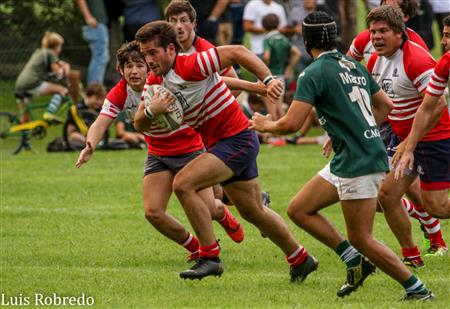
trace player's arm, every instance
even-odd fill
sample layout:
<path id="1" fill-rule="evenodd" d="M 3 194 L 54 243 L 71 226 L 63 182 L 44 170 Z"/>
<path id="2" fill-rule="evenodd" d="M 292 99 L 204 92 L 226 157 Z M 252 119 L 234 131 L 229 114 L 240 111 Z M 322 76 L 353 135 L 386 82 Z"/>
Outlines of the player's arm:
<path id="1" fill-rule="evenodd" d="M 393 108 L 393 104 L 392 102 L 383 90 L 382 91 L 381 89 L 374 94 L 373 94 L 371 98 L 372 100 L 372 110 L 375 120 L 378 125 L 382 123 L 386 120 L 388 115 Z"/>
<path id="2" fill-rule="evenodd" d="M 76 164 L 78 168 L 85 163 L 89 161 L 97 145 L 103 137 L 105 133 L 114 120 L 114 119 L 104 115 L 100 114 L 91 126 L 88 131 L 86 139 L 86 144 L 85 148 L 81 151 Z"/>
<path id="3" fill-rule="evenodd" d="M 239 78 L 236 72 L 233 67 L 228 67 L 230 68 L 225 69 L 225 73 L 222 75 L 220 76 L 230 78 L 237 79 Z M 235 97 L 239 96 L 242 90 L 246 90 L 247 89 L 237 88 L 232 88 L 228 85 L 226 81 L 224 79 L 224 81 L 230 89 L 234 97 Z"/>
<path id="4" fill-rule="evenodd" d="M 260 80 L 262 80 L 267 87 L 267 94 L 271 99 L 276 100 L 280 97 L 283 91 L 283 85 L 281 81 L 276 79 L 272 76 L 270 71 L 261 59 L 260 59 L 254 54 L 242 45 L 228 45 L 217 47 L 217 51 L 220 62 L 221 69 L 231 66 L 237 63 L 244 67 L 256 76 Z"/>
<path id="5" fill-rule="evenodd" d="M 255 82 L 251 82 L 237 78 L 233 78 L 226 76 L 222 76 L 222 79 L 225 83 L 229 89 L 233 91 L 233 96 L 235 91 L 240 91 L 238 92 L 245 91 L 255 93 L 261 95 L 266 96 L 267 92 L 267 87 L 260 81 Z"/>
<path id="6" fill-rule="evenodd" d="M 424 98 L 415 115 L 411 130 L 408 136 L 408 141 L 405 150 L 412 151 L 414 150 L 417 144 L 426 134 L 430 130 L 435 127 L 439 120 L 442 115 L 442 113 L 447 106 L 444 98 L 430 95 L 429 94 L 425 94 Z"/>
<path id="7" fill-rule="evenodd" d="M 305 102 L 301 101 L 294 100 L 286 114 L 283 117 L 276 121 L 272 121 L 271 115 L 262 115 L 256 112 L 252 117 L 249 128 L 261 132 L 268 132 L 276 134 L 281 135 L 297 132 L 303 125 L 309 114 L 312 108 L 312 105 Z"/>

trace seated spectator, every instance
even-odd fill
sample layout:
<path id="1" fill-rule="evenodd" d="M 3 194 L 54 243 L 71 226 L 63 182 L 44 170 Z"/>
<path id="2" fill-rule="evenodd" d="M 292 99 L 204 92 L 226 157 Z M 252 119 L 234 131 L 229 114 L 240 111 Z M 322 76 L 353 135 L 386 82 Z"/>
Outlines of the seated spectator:
<path id="1" fill-rule="evenodd" d="M 73 149 L 83 149 L 86 141 L 86 136 L 88 129 L 96 119 L 100 111 L 106 95 L 106 91 L 103 85 L 96 83 L 91 83 L 86 90 L 86 98 L 80 101 L 76 106 L 72 106 L 68 113 L 67 119 L 65 123 L 63 132 L 64 138 L 68 145 Z M 104 136 L 104 141 L 107 142 L 108 137 L 106 132 Z"/>
<path id="2" fill-rule="evenodd" d="M 130 118 L 125 112 L 121 112 L 118 116 L 115 128 L 116 134 L 116 138 L 121 140 L 125 142 L 129 145 L 129 148 L 146 149 L 146 145 L 144 135 L 141 133 L 136 131 Z"/>
<path id="3" fill-rule="evenodd" d="M 30 115 L 25 115 L 25 104 L 28 104 L 32 96 L 36 96 L 53 95 L 46 111 L 43 116 L 45 120 L 61 122 L 63 121 L 55 114 L 68 92 L 66 79 L 70 72 L 70 65 L 58 58 L 62 48 L 64 41 L 63 37 L 57 33 L 53 32 L 46 32 L 41 41 L 41 48 L 36 49 L 16 80 L 15 93 L 19 109 L 23 115 L 21 122 L 26 122 L 30 120 Z"/>

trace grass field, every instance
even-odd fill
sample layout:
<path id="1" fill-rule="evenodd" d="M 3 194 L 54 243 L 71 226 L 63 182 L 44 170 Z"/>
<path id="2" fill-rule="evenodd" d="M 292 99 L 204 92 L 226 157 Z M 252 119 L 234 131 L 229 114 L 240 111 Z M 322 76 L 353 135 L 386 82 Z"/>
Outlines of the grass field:
<path id="1" fill-rule="evenodd" d="M 44 147 L 52 138 L 60 133 L 61 127 L 52 127 L 46 140 L 33 141 L 34 152 L 26 152 L 16 156 L 10 155 L 18 140 L 0 140 L 0 288 L 4 297 L 30 298 L 33 306 L 34 294 L 69 296 L 87 296 L 95 298 L 95 307 L 104 308 L 394 308 L 450 308 L 450 256 L 431 258 L 425 257 L 426 267 L 416 273 L 437 296 L 434 302 L 423 304 L 398 301 L 403 295 L 402 287 L 380 271 L 369 278 L 359 291 L 344 299 L 336 297 L 337 288 L 345 281 L 345 268 L 336 255 L 293 224 L 285 214 L 288 202 L 298 189 L 326 163 L 317 146 L 270 148 L 262 146 L 259 158 L 260 180 L 263 188 L 271 193 L 273 207 L 288 223 L 295 236 L 320 262 L 319 269 L 302 284 L 290 284 L 287 265 L 282 252 L 248 223 L 244 221 L 245 241 L 238 245 L 233 243 L 216 223 L 216 236 L 221 239 L 222 255 L 226 271 L 221 278 L 207 278 L 201 281 L 183 281 L 177 275 L 190 265 L 185 263 L 186 252 L 181 247 L 166 239 L 150 226 L 143 216 L 141 192 L 142 170 L 146 152 L 136 151 L 96 152 L 92 161 L 78 170 L 74 166 L 78 153 L 47 154 Z M 400 255 L 399 246 L 389 229 L 382 214 L 378 214 L 374 226 L 374 235 Z M 0 110 L 16 110 L 12 95 L 13 84 L 0 82 L 0 106 Z M 342 215 L 337 204 L 323 212 L 343 232 L 344 228 Z M 189 227 L 180 206 L 173 197 L 168 211 Z M 450 242 L 450 223 L 444 219 L 441 223 L 445 239 Z M 417 222 L 413 222 L 414 236 L 422 250 L 421 233 Z"/>
<path id="2" fill-rule="evenodd" d="M 298 240 L 320 260 L 319 270 L 300 285 L 289 283 L 288 268 L 281 251 L 249 224 L 244 222 L 245 241 L 238 245 L 233 243 L 216 223 L 217 237 L 221 239 L 222 255 L 226 273 L 220 278 L 207 278 L 201 281 L 183 281 L 178 276 L 178 272 L 187 268 L 184 249 L 164 238 L 146 222 L 143 216 L 141 194 L 141 174 L 145 153 L 138 151 L 110 152 L 96 152 L 92 162 L 78 170 L 73 166 L 78 153 L 47 154 L 44 149 L 47 140 L 33 143 L 36 152 L 12 156 L 9 152 L 13 147 L 13 141 L 1 141 L 1 231 L 1 291 L 7 296 L 32 296 L 36 293 L 75 296 L 85 295 L 94 297 L 96 306 L 106 308 L 172 308 L 176 307 L 209 308 L 418 308 L 426 307 L 446 308 L 450 302 L 450 257 L 426 258 L 427 266 L 417 273 L 437 295 L 436 300 L 431 304 L 403 303 L 399 301 L 403 294 L 402 287 L 382 273 L 370 277 L 360 291 L 343 300 L 336 297 L 336 289 L 345 281 L 345 268 L 334 253 L 292 224 L 284 213 L 290 197 L 327 162 L 320 155 L 320 148 L 315 146 L 305 147 L 262 148 L 259 158 L 261 185 L 272 194 L 272 207 L 285 218 Z M 374 230 L 376 236 L 399 253 L 399 247 L 380 213 L 376 219 Z M 324 212 L 343 231 L 343 220 L 339 207 L 335 205 Z M 179 204 L 172 199 L 168 210 L 183 222 L 187 222 Z M 421 233 L 414 221 L 414 236 L 421 246 Z M 448 220 L 441 223 L 448 241 L 450 229 Z M 55 135 L 57 127 L 49 135 Z"/>

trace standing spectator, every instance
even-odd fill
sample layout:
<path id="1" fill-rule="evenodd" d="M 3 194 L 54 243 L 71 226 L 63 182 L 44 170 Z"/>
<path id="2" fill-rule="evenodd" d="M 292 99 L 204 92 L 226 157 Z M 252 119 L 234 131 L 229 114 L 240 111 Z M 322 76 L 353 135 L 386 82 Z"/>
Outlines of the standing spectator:
<path id="1" fill-rule="evenodd" d="M 106 68 L 110 58 L 109 55 L 109 43 L 108 20 L 108 15 L 103 0 L 75 0 L 86 22 L 82 29 L 83 33 L 83 37 L 89 45 L 91 52 L 91 58 L 88 69 L 87 78 L 87 85 L 96 82 L 103 84 Z"/>
<path id="2" fill-rule="evenodd" d="M 450 14 L 450 0 L 430 0 L 430 3 L 432 7 L 435 18 L 439 26 L 441 38 L 442 38 L 444 27 L 443 21 L 446 16 Z M 445 50 L 443 46 L 442 49 L 442 53 L 445 53 Z"/>
<path id="3" fill-rule="evenodd" d="M 264 52 L 263 53 L 262 59 L 267 65 L 272 74 L 275 75 L 284 82 L 292 80 L 294 75 L 294 68 L 301 56 L 299 49 L 291 44 L 288 38 L 278 31 L 279 19 L 276 14 L 271 13 L 265 16 L 262 21 L 263 26 L 267 33 L 264 38 L 263 45 Z M 278 101 L 274 102 L 267 98 L 262 98 L 268 112 L 272 115 L 273 119 L 276 120 L 282 117 L 284 113 L 283 108 L 283 98 L 281 97 Z M 273 145 L 285 145 L 284 138 L 276 137 L 268 141 Z"/>
<path id="4" fill-rule="evenodd" d="M 417 32 L 423 39 L 427 45 L 430 50 L 434 48 L 434 41 L 432 29 L 432 25 L 434 17 L 433 12 L 431 5 L 428 0 L 420 0 L 418 9 L 415 16 L 410 16 L 410 19 L 406 22 L 407 26 Z"/>
<path id="5" fill-rule="evenodd" d="M 147 23 L 152 21 L 161 19 L 161 9 L 158 0 L 123 0 L 124 4 L 123 12 L 124 20 L 123 33 L 125 42 L 130 42 L 134 40 L 134 36 L 138 29 Z"/>
<path id="6" fill-rule="evenodd" d="M 250 34 L 251 51 L 261 58 L 263 53 L 263 42 L 264 38 L 265 30 L 262 25 L 262 21 L 263 17 L 271 13 L 276 14 L 279 19 L 279 27 L 282 28 L 287 25 L 287 20 L 285 12 L 281 5 L 271 0 L 251 0 L 246 6 L 244 10 L 243 20 L 244 30 Z"/>
<path id="7" fill-rule="evenodd" d="M 232 39 L 231 44 L 236 44 L 241 45 L 243 42 L 244 33 L 243 24 L 243 18 L 244 8 L 247 3 L 247 0 L 231 0 L 229 6 L 230 16 L 233 28 L 232 33 Z"/>
<path id="8" fill-rule="evenodd" d="M 302 34 L 302 24 L 305 17 L 309 14 L 315 11 L 324 11 L 331 15 L 332 15 L 328 7 L 324 4 L 318 4 L 316 0 L 306 0 L 294 4 L 294 6 L 290 12 L 288 20 L 288 27 L 287 34 L 292 36 L 292 41 L 295 46 L 299 49 L 302 55 L 297 67 L 297 72 L 302 72 L 312 61 L 312 59 L 306 50 Z"/>
<path id="9" fill-rule="evenodd" d="M 341 29 L 340 33 L 341 39 L 338 45 L 338 49 L 343 53 L 347 51 L 353 39 L 357 33 L 357 8 L 355 0 L 338 0 L 337 5 L 338 5 L 339 27 Z"/>
<path id="10" fill-rule="evenodd" d="M 230 0 L 211 0 L 207 1 L 201 0 L 192 0 L 190 1 L 197 14 L 197 34 L 210 42 L 214 45 L 218 45 L 216 39 L 219 27 L 219 19 L 226 9 Z"/>

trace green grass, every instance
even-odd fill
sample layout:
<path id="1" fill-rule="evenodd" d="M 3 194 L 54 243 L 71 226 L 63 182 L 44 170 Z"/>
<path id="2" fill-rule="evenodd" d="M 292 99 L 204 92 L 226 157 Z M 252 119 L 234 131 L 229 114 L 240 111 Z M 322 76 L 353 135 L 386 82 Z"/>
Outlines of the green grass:
<path id="1" fill-rule="evenodd" d="M 325 161 L 320 155 L 320 150 L 317 146 L 272 148 L 262 147 L 259 159 L 261 185 L 272 194 L 272 207 L 283 216 L 299 241 L 320 260 L 320 268 L 301 285 L 289 283 L 288 268 L 281 251 L 268 240 L 262 238 L 254 227 L 244 221 L 245 239 L 241 245 L 234 244 L 216 223 L 216 236 L 221 239 L 222 257 L 225 264 L 225 274 L 220 278 L 209 278 L 193 282 L 180 280 L 177 273 L 186 268 L 184 249 L 166 239 L 147 223 L 143 216 L 141 193 L 142 168 L 146 153 L 140 151 L 96 152 L 92 161 L 80 169 L 73 167 L 78 153 L 47 154 L 44 149 L 47 139 L 33 143 L 36 152 L 12 156 L 9 152 L 14 146 L 11 140 L 1 141 L 1 202 L 1 251 L 1 291 L 7 295 L 59 294 L 69 296 L 78 296 L 84 293 L 95 298 L 95 305 L 104 308 L 172 308 L 176 307 L 213 308 L 421 308 L 426 306 L 416 303 L 405 304 L 399 301 L 403 293 L 401 286 L 382 273 L 370 277 L 359 292 L 342 300 L 335 296 L 336 290 L 345 279 L 345 268 L 336 255 L 293 224 L 285 214 L 288 201 L 299 188 L 324 165 Z M 450 302 L 450 256 L 426 259 L 427 266 L 417 273 L 436 294 L 437 299 L 426 307 L 443 308 Z M 374 230 L 375 236 L 399 253 L 399 248 L 382 215 L 377 215 Z M 325 210 L 325 214 L 340 230 L 345 231 L 340 208 L 336 205 Z M 179 204 L 172 198 L 168 211 L 189 226 Z M 421 233 L 414 221 L 414 238 L 421 244 Z M 442 227 L 447 239 L 450 231 L 448 221 L 442 221 Z M 56 127 L 51 129 L 50 135 L 57 134 Z"/>
<path id="2" fill-rule="evenodd" d="M 294 225 L 285 214 L 288 202 L 298 189 L 325 164 L 318 146 L 270 148 L 263 146 L 259 157 L 260 181 L 263 188 L 271 193 L 273 207 L 286 221 L 297 239 L 320 260 L 320 268 L 301 285 L 289 283 L 288 269 L 282 253 L 268 239 L 263 239 L 254 227 L 244 221 L 245 241 L 237 246 L 230 240 L 219 226 L 215 224 L 217 237 L 221 239 L 222 257 L 225 264 L 225 273 L 220 279 L 210 278 L 195 282 L 179 280 L 178 273 L 188 267 L 184 260 L 186 254 L 182 248 L 162 236 L 148 224 L 143 215 L 141 192 L 142 170 L 146 152 L 136 151 L 96 152 L 92 161 L 78 171 L 74 166 L 78 153 L 49 154 L 45 152 L 46 143 L 61 132 L 61 126 L 50 128 L 48 137 L 40 141 L 32 140 L 34 152 L 24 152 L 17 156 L 10 155 L 18 140 L 0 140 L 0 285 L 2 293 L 8 296 L 32 296 L 36 293 L 78 296 L 84 293 L 95 298 L 95 306 L 101 308 L 344 308 L 446 308 L 450 302 L 450 257 L 424 258 L 427 266 L 417 273 L 438 297 L 434 302 L 425 304 L 400 302 L 403 292 L 401 286 L 381 272 L 369 278 L 362 289 L 344 300 L 336 297 L 336 290 L 345 281 L 345 268 L 334 253 Z M 374 226 L 374 235 L 399 254 L 399 248 L 382 215 L 378 213 Z M 1 82 L 0 110 L 15 111 L 15 105 L 12 93 L 13 82 Z M 323 212 L 341 231 L 345 231 L 342 215 L 337 204 Z M 180 206 L 173 197 L 167 210 L 190 227 Z M 450 239 L 449 220 L 443 220 L 441 224 L 445 238 Z M 421 234 L 417 223 L 413 222 L 414 237 L 421 247 Z"/>

